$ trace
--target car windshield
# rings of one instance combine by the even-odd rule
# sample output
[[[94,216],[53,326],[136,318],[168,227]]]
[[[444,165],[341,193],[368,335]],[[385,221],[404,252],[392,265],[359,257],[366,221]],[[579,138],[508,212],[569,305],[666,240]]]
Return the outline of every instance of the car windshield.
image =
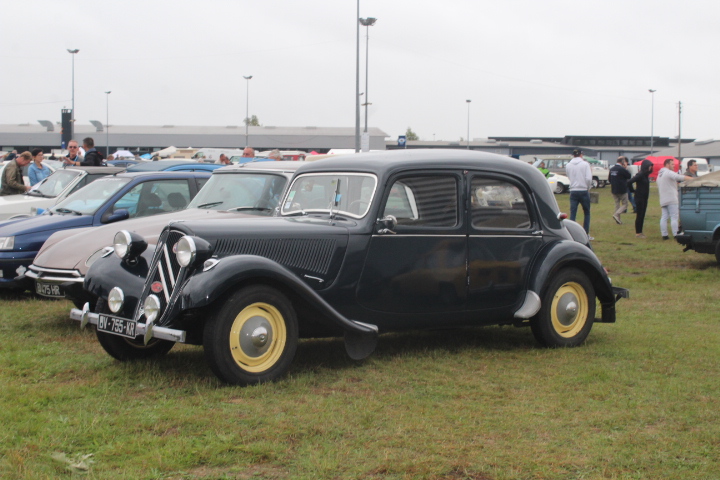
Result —
[[[317,173],[302,175],[295,179],[284,201],[281,211],[283,215],[294,215],[313,212],[337,212],[356,218],[360,218],[367,214],[375,193],[377,181],[376,177],[370,174],[350,173]]]
[[[218,210],[235,210],[262,215],[269,215],[278,205],[287,182],[286,177],[277,174],[251,173],[233,173],[231,174],[216,174],[211,177],[188,206],[188,208],[196,208]]]
[[[34,191],[45,197],[57,197],[81,172],[77,170],[67,170],[63,169],[56,171],[44,180]]]
[[[51,209],[52,212],[59,213],[93,214],[113,195],[129,182],[130,178],[111,177],[99,179],[82,188],[61,202]]]

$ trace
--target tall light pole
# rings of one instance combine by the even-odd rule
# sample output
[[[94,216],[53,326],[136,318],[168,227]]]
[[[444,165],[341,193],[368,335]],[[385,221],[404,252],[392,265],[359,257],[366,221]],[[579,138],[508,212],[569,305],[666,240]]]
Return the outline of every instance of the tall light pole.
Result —
[[[652,155],[654,151],[654,93],[657,91],[654,89],[650,89],[648,90],[651,94],[651,150],[650,155]]]
[[[245,132],[245,147],[249,147],[248,134],[248,127],[250,122],[249,113],[249,80],[253,78],[251,74],[250,76],[243,76],[244,79],[246,79],[246,112],[245,125],[246,123]]]
[[[112,91],[105,91],[106,97],[106,152],[106,160],[109,156],[109,95]]]
[[[359,19],[360,5],[360,0],[357,0],[356,29],[356,87],[355,104],[356,108],[355,123],[355,151],[357,154],[360,150],[360,93],[359,89],[360,83],[360,75],[359,71],[360,57],[360,26]]]
[[[470,132],[469,134],[470,128],[470,105],[471,101],[469,98],[466,102],[468,106],[467,128],[467,149],[470,149]]]
[[[74,98],[74,62],[75,56],[79,51],[79,49],[66,49],[72,56],[72,100],[71,123],[71,134],[72,132],[71,139],[74,135],[74,123],[75,119]]]
[[[369,51],[369,27],[374,25],[377,19],[372,17],[368,17],[366,18],[359,18],[360,24],[366,27],[366,67],[365,92],[365,103],[363,104],[365,108],[365,113],[364,111],[365,118],[364,133],[368,133],[368,105],[370,105],[369,101],[368,92]]]

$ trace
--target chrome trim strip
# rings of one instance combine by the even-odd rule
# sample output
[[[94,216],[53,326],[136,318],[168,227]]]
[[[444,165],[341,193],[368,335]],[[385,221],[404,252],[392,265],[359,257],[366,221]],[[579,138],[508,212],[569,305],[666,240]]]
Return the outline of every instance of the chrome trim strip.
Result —
[[[442,233],[438,232],[438,234],[430,235],[432,234],[405,234],[397,233],[393,235],[381,234],[373,234],[372,236],[373,238],[378,237],[388,238],[393,237],[391,238],[410,237],[439,237],[446,238],[450,237],[457,238],[464,238],[468,236],[464,234],[456,235],[446,235]]]
[[[167,241],[163,246],[163,252],[167,263],[168,269],[170,276],[171,285],[174,289],[175,285],[175,279],[173,275],[172,269],[172,265],[167,247]],[[161,274],[162,276],[162,270],[158,264],[158,268],[160,268]]]
[[[27,271],[24,276],[34,279],[38,281],[50,283],[84,283],[84,277],[77,278],[61,277],[41,276],[34,272]]]
[[[72,270],[54,269],[36,266],[33,264],[28,267],[29,270],[35,271],[43,273],[51,273],[66,274],[71,275],[76,277],[80,277],[81,275],[78,270]]]
[[[166,299],[166,302],[169,303],[170,299],[168,292],[167,284],[163,270],[162,265],[159,261],[157,266],[158,270],[158,274],[159,273],[163,288],[163,293]]]
[[[186,342],[186,333],[185,331],[173,329],[165,327],[156,326],[152,326],[151,331],[151,337],[181,343]],[[76,321],[83,322],[83,311],[74,307],[70,312],[70,319]],[[97,325],[99,317],[98,313],[85,312],[86,323],[90,324]],[[136,323],[136,332],[137,336],[144,336],[146,332],[146,325],[142,323]]]

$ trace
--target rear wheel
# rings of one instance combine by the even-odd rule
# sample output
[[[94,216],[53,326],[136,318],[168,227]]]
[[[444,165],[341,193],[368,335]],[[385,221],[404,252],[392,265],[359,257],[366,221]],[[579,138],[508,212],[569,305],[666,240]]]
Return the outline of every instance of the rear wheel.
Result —
[[[592,177],[592,188],[597,188],[601,185],[600,184],[598,177]]]
[[[563,184],[559,182],[556,183],[555,192],[557,194],[561,194],[565,192],[566,188],[567,187]]]
[[[153,338],[145,346],[142,335],[133,339],[110,334],[96,330],[96,335],[100,344],[106,352],[114,358],[121,361],[127,361],[143,359],[158,355],[163,355],[169,352],[175,344],[175,342]],[[103,300],[99,300],[96,309],[98,313],[111,314],[106,304]]]
[[[586,339],[591,329],[594,320],[596,304],[594,288],[585,274],[574,268],[566,268],[557,273],[551,281],[543,298],[540,312],[531,321],[531,329],[537,341],[546,347],[571,347],[579,345]]]
[[[298,328],[296,315],[291,303],[282,293],[272,287],[258,285],[241,289],[227,299],[215,316],[207,321],[204,331],[203,340],[205,356],[215,374],[225,382],[238,385],[248,385],[271,381],[281,377],[287,372],[296,352],[298,340]]]

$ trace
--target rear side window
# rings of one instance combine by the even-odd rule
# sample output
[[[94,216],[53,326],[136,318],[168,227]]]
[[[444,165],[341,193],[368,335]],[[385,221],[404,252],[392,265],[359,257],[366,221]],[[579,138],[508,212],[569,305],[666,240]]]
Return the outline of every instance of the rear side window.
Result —
[[[399,225],[408,225],[422,227],[451,227],[458,224],[458,208],[457,181],[455,177],[450,175],[417,175],[419,176],[404,177],[395,181],[390,190],[384,209],[384,215],[392,215],[396,217]]]
[[[526,203],[522,193],[518,187],[508,182],[498,179],[491,178],[473,177],[471,184],[471,218],[472,226],[477,229],[517,229],[530,228],[531,222]]]

